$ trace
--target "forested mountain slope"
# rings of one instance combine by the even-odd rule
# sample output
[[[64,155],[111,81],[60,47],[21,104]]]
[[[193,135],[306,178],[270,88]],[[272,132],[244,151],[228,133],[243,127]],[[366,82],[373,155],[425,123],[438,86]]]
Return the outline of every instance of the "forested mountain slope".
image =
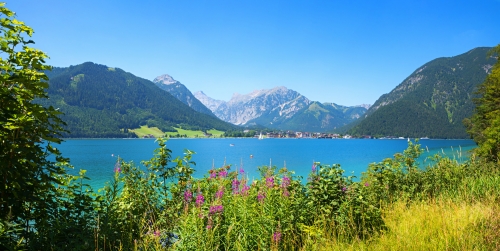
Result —
[[[64,113],[63,119],[68,124],[67,129],[72,133],[64,136],[71,137],[122,137],[133,136],[128,133],[128,129],[137,128],[142,125],[156,126],[165,131],[172,130],[174,126],[181,125],[185,128],[231,130],[236,127],[209,115],[197,112],[181,102],[167,92],[161,91],[153,82],[135,76],[118,68],[113,68],[89,62],[83,64],[63,68],[55,68],[46,74],[49,78],[49,101],[45,101],[46,105],[53,105]]]
[[[367,112],[365,118],[356,126],[347,132],[351,134],[412,137],[451,138],[469,138],[461,121],[465,118],[471,116],[474,108],[472,100],[477,86],[483,82],[495,62],[495,58],[487,57],[487,52],[492,48],[480,47],[463,54],[452,57],[435,59],[420,67],[388,94],[383,94]]]

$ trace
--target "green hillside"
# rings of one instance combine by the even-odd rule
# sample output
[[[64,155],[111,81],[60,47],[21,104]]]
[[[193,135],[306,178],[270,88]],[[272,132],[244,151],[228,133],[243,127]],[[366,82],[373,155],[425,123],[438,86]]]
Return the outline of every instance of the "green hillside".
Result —
[[[462,121],[463,119],[472,116],[474,105],[472,101],[477,86],[483,82],[496,60],[491,57],[487,57],[487,53],[491,48],[482,47],[454,57],[435,59],[419,68],[388,94],[383,94],[367,112],[364,119],[347,132],[351,134],[368,135],[415,137],[448,138],[469,138]]]
[[[158,128],[163,131],[175,131],[174,126],[182,125],[184,129],[203,130],[216,129],[224,131],[229,130],[234,130],[235,126],[208,115],[197,112],[181,102],[167,92],[161,91],[153,82],[135,76],[118,68],[113,68],[88,62],[83,64],[64,68],[55,68],[47,74],[50,86],[48,91],[50,99],[42,103],[58,108],[65,114],[62,118],[67,124],[66,129],[72,133],[63,135],[67,137],[136,137],[127,129],[136,128],[145,125]]]

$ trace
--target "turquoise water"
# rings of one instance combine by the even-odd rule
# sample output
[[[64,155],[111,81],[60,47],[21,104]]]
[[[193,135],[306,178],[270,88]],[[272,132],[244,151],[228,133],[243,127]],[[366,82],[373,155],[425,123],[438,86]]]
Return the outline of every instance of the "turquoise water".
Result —
[[[196,164],[194,177],[203,177],[212,166],[221,167],[224,163],[232,165],[232,170],[238,170],[242,165],[250,180],[258,178],[257,167],[271,164],[280,167],[285,166],[305,179],[310,171],[313,161],[325,164],[340,164],[348,176],[352,173],[358,177],[367,169],[369,163],[379,162],[386,158],[392,157],[395,153],[403,151],[407,146],[407,140],[322,139],[232,139],[171,139],[167,141],[167,147],[172,150],[172,157],[183,156],[184,148],[196,152],[192,159]],[[126,161],[132,161],[139,165],[142,160],[148,160],[153,156],[153,152],[158,146],[154,139],[68,139],[59,146],[64,156],[71,158],[71,163],[75,168],[71,173],[77,173],[81,169],[87,170],[87,175],[91,178],[90,183],[94,188],[101,188],[113,175],[114,166],[118,155]],[[421,140],[420,143],[426,151],[421,161],[426,164],[426,157],[434,154],[443,152],[451,158],[465,158],[466,152],[476,146],[472,140]]]

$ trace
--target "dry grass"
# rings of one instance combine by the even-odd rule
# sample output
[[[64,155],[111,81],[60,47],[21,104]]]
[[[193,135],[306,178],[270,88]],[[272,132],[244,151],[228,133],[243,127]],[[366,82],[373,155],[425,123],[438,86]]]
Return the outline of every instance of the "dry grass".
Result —
[[[314,250],[500,250],[500,207],[494,202],[476,202],[472,203],[456,202],[449,200],[440,200],[428,202],[415,202],[408,205],[403,202],[397,202],[384,211],[384,220],[388,229],[369,240],[358,240],[351,242],[343,242],[336,238],[330,238],[326,241],[314,245]]]

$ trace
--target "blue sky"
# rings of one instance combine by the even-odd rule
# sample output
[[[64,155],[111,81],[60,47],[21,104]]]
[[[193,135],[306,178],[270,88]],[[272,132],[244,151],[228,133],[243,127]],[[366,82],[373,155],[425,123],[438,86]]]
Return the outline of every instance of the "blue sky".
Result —
[[[500,0],[462,1],[421,0],[417,1],[394,0],[364,1],[264,0],[199,1],[191,0],[161,1],[111,1],[93,0],[77,1],[55,0],[16,0],[7,2],[6,6],[16,13],[18,19],[34,29],[34,47],[42,50],[50,56],[48,63],[54,66],[65,67],[89,61],[122,69],[140,77],[151,80],[162,74],[170,74],[193,92],[201,90],[211,97],[228,101],[234,93],[246,94],[254,90],[285,86],[302,94],[311,100],[346,105],[372,104],[383,94],[389,92],[420,66],[436,58],[455,56],[480,46],[494,46],[500,43],[500,27],[498,19]]]

